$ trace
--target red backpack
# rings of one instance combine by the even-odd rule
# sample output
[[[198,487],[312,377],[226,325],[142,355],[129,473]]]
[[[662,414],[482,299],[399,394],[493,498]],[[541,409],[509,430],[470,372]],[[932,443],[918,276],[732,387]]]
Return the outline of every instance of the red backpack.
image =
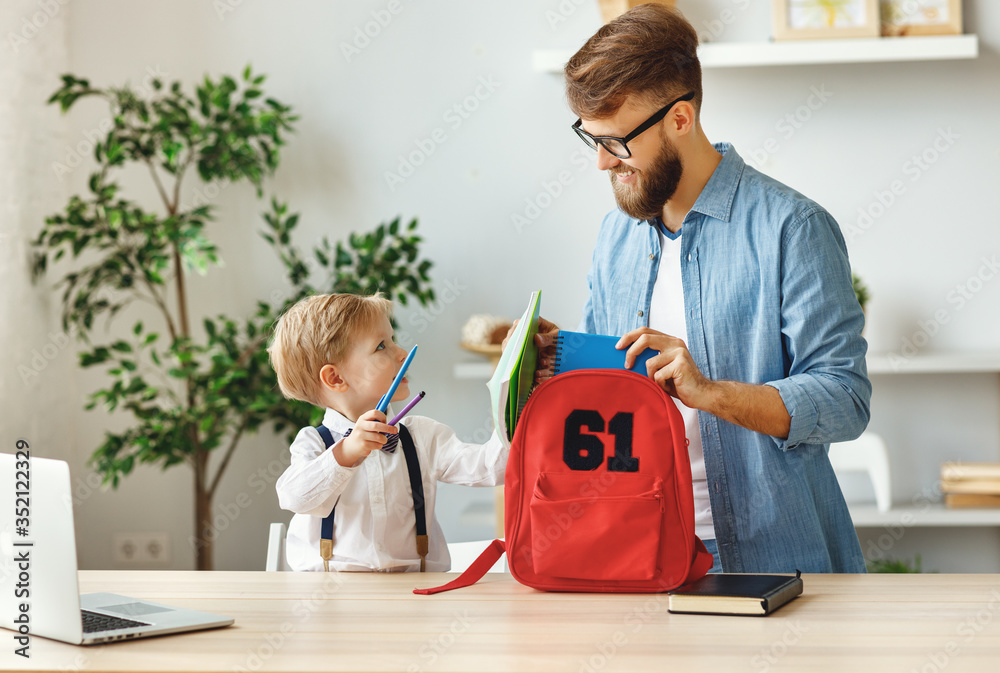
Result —
[[[519,420],[509,454],[505,478],[505,541],[495,540],[461,577],[441,587],[414,590],[420,594],[430,594],[470,585],[479,580],[506,550],[511,574],[524,585],[548,591],[613,592],[665,592],[702,577],[712,565],[714,559],[695,535],[691,471],[682,418],[672,399],[649,378],[628,370],[575,370],[548,379],[532,393]]]

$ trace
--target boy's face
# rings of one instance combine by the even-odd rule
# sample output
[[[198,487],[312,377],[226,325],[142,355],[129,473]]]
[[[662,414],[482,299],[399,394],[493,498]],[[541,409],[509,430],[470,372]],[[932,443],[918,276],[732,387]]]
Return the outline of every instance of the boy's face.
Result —
[[[338,368],[341,376],[349,386],[346,393],[349,398],[349,405],[358,415],[374,408],[382,396],[387,392],[407,355],[407,351],[395,344],[393,340],[393,331],[390,321],[384,317],[380,317],[371,329],[360,331],[348,353]],[[408,379],[404,375],[391,401],[406,399],[409,395]]]

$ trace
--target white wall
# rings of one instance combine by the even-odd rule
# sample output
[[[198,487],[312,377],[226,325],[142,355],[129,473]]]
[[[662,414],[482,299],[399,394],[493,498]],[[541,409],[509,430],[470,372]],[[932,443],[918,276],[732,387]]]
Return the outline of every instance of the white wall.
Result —
[[[488,424],[487,394],[481,382],[454,380],[452,365],[470,358],[456,347],[461,324],[473,313],[519,314],[531,289],[543,289],[543,314],[564,326],[575,327],[585,295],[585,277],[599,221],[614,204],[605,176],[581,162],[583,146],[572,134],[560,76],[532,70],[532,49],[577,47],[600,25],[592,0],[416,3],[400,0],[398,14],[385,13],[390,2],[150,2],[105,0],[70,4],[60,11],[69,31],[42,30],[28,45],[55,57],[5,60],[3,73],[28,88],[3,109],[23,131],[46,137],[68,124],[67,145],[40,143],[29,152],[4,152],[0,166],[9,217],[4,217],[3,316],[5,443],[23,435],[43,445],[39,453],[69,457],[79,484],[80,565],[111,568],[111,535],[117,531],[169,531],[176,568],[192,567],[190,474],[182,467],[167,473],[141,467],[117,492],[91,494],[84,462],[106,428],[124,421],[79,408],[102,378],[75,370],[72,349],[60,350],[43,376],[24,386],[16,371],[54,326],[55,295],[29,287],[21,251],[45,214],[61,208],[67,194],[82,191],[88,168],[80,167],[60,184],[49,168],[107,115],[97,101],[80,104],[64,122],[44,101],[64,67],[101,85],[142,80],[149,71],[190,83],[204,74],[237,73],[247,62],[268,75],[267,92],[293,105],[302,117],[269,189],[304,214],[297,239],[305,247],[325,234],[334,239],[396,217],[419,217],[440,301],[430,312],[400,310],[401,341],[421,344],[412,377],[428,394],[421,411],[447,422],[471,439]],[[1000,252],[993,183],[1000,177],[998,62],[999,6],[977,0],[965,3],[966,31],[980,34],[981,58],[966,61],[710,70],[705,73],[704,127],[712,140],[729,140],[749,160],[772,137],[780,146],[758,166],[825,205],[848,232],[852,263],[873,289],[867,334],[874,352],[898,351],[939,310],[948,316],[923,351],[997,348],[999,284],[989,281],[960,309],[948,293],[977,274],[984,258]],[[971,375],[947,377],[875,377],[872,427],[890,439],[898,503],[933,483],[941,459],[1000,459],[997,377]],[[192,281],[195,314],[249,310],[256,300],[284,287],[280,268],[257,233],[263,204],[242,186],[217,195],[221,219],[212,227],[227,265]],[[288,517],[277,509],[272,482],[287,457],[283,440],[265,434],[247,439],[221,486],[217,506],[237,513],[218,542],[217,568],[261,568],[267,522]],[[768,39],[769,1],[681,0],[679,5],[704,35],[726,41]],[[461,525],[458,513],[473,500],[489,503],[491,493],[445,488],[438,514],[452,538],[486,537],[491,530]],[[390,187],[385,176],[438,130],[443,139],[405,181]],[[907,163],[950,129],[957,137],[916,180]],[[906,189],[872,224],[858,218],[897,179]],[[830,97],[790,134],[784,119],[806,103],[815,88]],[[0,13],[0,36],[16,29],[37,4],[21,1]],[[535,218],[529,207],[564,170],[569,184]],[[926,551],[924,563],[945,571],[958,552]],[[143,175],[125,181],[155,203]],[[53,436],[51,418],[65,419],[70,431]],[[724,8],[733,11],[734,23],[718,22]],[[526,228],[513,225],[515,214],[532,220]],[[374,35],[365,43],[357,37],[368,27]],[[356,40],[357,54],[344,52]]]
[[[54,87],[55,74],[67,69],[67,11],[63,8],[45,13],[31,0],[17,0],[0,4],[0,34],[3,42],[0,53],[0,207],[0,352],[4,353],[0,389],[3,435],[0,451],[11,453],[18,438],[27,439],[37,455],[72,458],[76,418],[75,379],[71,343],[59,326],[56,298],[44,283],[34,287],[30,282],[31,252],[29,242],[35,237],[44,217],[68,196],[67,187],[51,177],[48,158],[65,149],[65,124],[44,105]]]

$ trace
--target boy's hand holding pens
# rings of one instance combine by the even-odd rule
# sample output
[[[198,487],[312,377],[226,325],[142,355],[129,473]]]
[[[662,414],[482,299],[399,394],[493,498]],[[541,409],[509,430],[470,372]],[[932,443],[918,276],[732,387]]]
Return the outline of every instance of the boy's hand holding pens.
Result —
[[[345,439],[334,446],[334,455],[339,464],[350,468],[369,455],[373,451],[381,449],[387,440],[386,434],[396,434],[399,428],[387,424],[385,414],[373,408],[358,418],[353,430]]]

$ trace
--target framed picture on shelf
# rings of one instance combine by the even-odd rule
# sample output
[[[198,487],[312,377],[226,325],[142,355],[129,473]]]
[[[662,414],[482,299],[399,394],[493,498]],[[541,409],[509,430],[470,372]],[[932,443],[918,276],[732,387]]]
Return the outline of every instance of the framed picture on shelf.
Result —
[[[935,35],[954,35],[962,33],[962,13],[961,0],[880,0],[881,20],[881,35],[886,36]]]
[[[772,0],[772,17],[774,40],[879,37],[880,30],[879,0]]]

